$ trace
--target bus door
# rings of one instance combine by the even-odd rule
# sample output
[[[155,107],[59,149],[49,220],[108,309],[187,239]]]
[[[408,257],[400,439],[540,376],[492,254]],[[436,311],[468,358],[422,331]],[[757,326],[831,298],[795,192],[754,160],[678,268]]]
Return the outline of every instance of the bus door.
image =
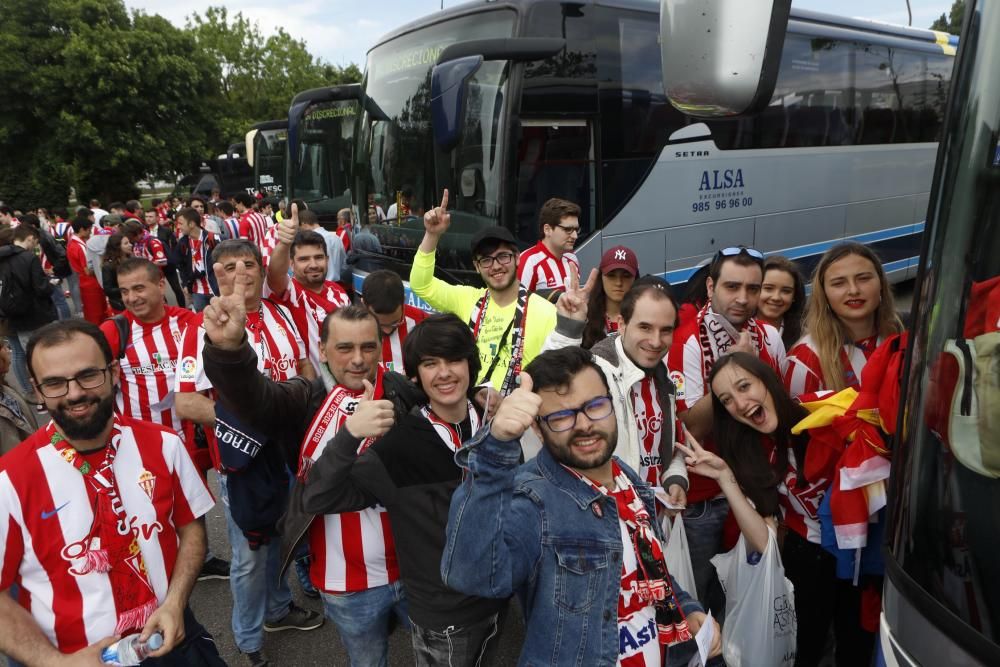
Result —
[[[517,238],[526,245],[534,245],[539,238],[538,212],[545,201],[554,196],[578,203],[581,207],[579,240],[585,240],[596,227],[597,196],[595,166],[594,123],[584,119],[521,119],[521,130],[517,150],[517,188],[515,222]]]

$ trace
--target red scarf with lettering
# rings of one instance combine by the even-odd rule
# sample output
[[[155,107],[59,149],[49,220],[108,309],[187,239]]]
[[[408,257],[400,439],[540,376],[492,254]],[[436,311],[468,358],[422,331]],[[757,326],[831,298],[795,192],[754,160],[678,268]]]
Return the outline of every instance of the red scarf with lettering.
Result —
[[[599,493],[614,499],[619,517],[625,524],[636,555],[638,587],[637,594],[641,600],[655,607],[659,643],[664,646],[674,645],[693,639],[685,615],[678,603],[664,557],[663,546],[652,527],[648,510],[627,476],[616,461],[611,459],[612,473],[616,486],[616,492],[610,492],[602,485],[566,466],[565,469]]]
[[[59,433],[51,421],[47,428],[50,442],[63,459],[81,473],[87,483],[96,494],[93,523],[87,535],[79,542],[67,545],[62,552],[65,559],[72,561],[83,558],[83,564],[69,569],[72,574],[80,576],[94,572],[107,573],[117,613],[115,635],[126,635],[133,631],[140,631],[159,604],[148,578],[136,531],[132,529],[120,495],[113,468],[121,436],[120,424],[116,418],[111,432],[102,463],[95,468]]]
[[[338,384],[332,389],[315,415],[305,435],[301,450],[302,454],[298,475],[299,481],[304,481],[315,458],[313,453],[340,430],[347,418],[353,414],[364,391],[355,391]],[[379,365],[374,386],[373,400],[381,399],[384,395],[384,370]],[[376,439],[366,438],[361,442],[357,454],[363,453]]]

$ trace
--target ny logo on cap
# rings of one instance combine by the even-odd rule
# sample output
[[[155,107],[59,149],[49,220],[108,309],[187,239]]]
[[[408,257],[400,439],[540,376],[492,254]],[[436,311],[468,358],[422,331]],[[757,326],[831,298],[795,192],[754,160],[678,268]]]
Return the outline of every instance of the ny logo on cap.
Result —
[[[626,253],[624,249],[619,249],[615,251],[615,258],[616,260],[625,261],[626,259]]]

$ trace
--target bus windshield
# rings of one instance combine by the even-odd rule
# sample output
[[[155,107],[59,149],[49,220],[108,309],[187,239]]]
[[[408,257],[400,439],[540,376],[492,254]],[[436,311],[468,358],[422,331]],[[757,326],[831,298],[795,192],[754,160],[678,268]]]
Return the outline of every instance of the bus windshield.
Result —
[[[285,172],[287,137],[287,129],[259,130],[254,139],[254,180],[257,190],[267,196],[281,196],[284,192],[283,184]]]
[[[358,107],[358,101],[349,99],[319,102],[308,108],[303,115],[298,144],[298,159],[293,165],[291,172],[291,197],[302,199],[324,220],[332,218],[338,210],[351,207],[350,168],[352,146]]]
[[[498,225],[503,147],[502,141],[508,67],[507,62],[485,62],[469,83],[462,142],[443,167],[445,173],[436,173],[430,113],[430,73],[442,49],[455,41],[512,36],[515,14],[508,10],[478,13],[436,24],[402,36],[370,51],[363,88],[364,110],[357,154],[361,201],[367,201],[367,214],[386,254],[408,264],[423,234],[421,218],[426,208],[438,205],[442,183],[456,183],[451,199],[453,233],[446,237],[448,245],[439,249],[438,264],[457,272],[472,272],[467,240],[483,225]]]

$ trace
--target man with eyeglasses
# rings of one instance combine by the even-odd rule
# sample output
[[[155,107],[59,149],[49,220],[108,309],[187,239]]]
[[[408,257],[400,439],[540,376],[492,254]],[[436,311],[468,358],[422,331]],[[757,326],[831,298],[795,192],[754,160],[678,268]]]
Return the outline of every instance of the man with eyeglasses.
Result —
[[[657,521],[653,493],[625,462],[614,456],[618,435],[615,406],[606,377],[589,352],[576,346],[542,353],[521,374],[520,387],[504,400],[491,424],[459,449],[456,460],[468,471],[452,498],[441,572],[445,584],[466,594],[502,598],[517,593],[522,603],[527,628],[519,664],[597,664],[630,667],[661,667],[669,648],[690,639],[707,619],[700,605],[676,585],[663,560],[664,540]],[[529,428],[539,434],[545,446],[533,460],[518,466],[522,438]],[[712,656],[721,654],[721,638],[716,624]]]
[[[537,244],[520,255],[517,273],[519,281],[531,292],[538,292],[553,302],[563,288],[571,267],[579,271],[580,265],[576,256],[572,251],[579,237],[580,231],[579,217],[581,210],[576,203],[557,198],[551,198],[544,203],[539,213],[539,229],[542,236]]]
[[[451,216],[447,209],[449,193],[445,189],[440,205],[424,213],[425,234],[414,258],[409,281],[411,290],[438,311],[453,313],[468,322],[473,331],[480,354],[481,370],[477,385],[488,384],[503,396],[515,389],[519,371],[538,354],[556,322],[556,307],[517,282],[516,275],[517,244],[513,236],[506,228],[498,226],[484,228],[473,236],[471,242],[472,257],[479,274],[487,286],[486,290],[468,286],[451,285],[434,277],[435,255],[439,242],[451,223]]]
[[[371,272],[366,277],[362,286],[362,301],[365,306],[375,317],[378,322],[382,340],[382,366],[385,370],[399,372],[403,371],[403,348],[408,332],[428,316],[428,312],[405,303],[405,294],[402,281],[398,274],[392,271],[383,269]]]
[[[776,328],[754,319],[763,280],[763,254],[754,248],[737,246],[722,249],[713,257],[706,280],[708,301],[693,319],[681,323],[676,333],[668,357],[670,376],[676,387],[677,408],[681,419],[692,434],[707,449],[716,449],[711,437],[712,423],[712,401],[707,379],[716,360],[724,354],[739,351],[754,354],[771,366],[781,378],[785,361],[785,348]],[[702,599],[718,617],[724,613],[724,597],[709,559],[723,549],[722,538],[723,524],[730,508],[716,481],[692,473],[689,477],[688,505],[683,515],[697,589]]]
[[[37,331],[27,347],[33,385],[53,419],[0,460],[0,591],[0,650],[16,662],[29,665],[100,664],[99,652],[125,634],[162,632],[164,646],[151,654],[163,665],[223,665],[213,642],[186,605],[204,558],[206,539],[203,517],[215,503],[177,434],[161,426],[137,420],[113,410],[121,374],[106,340],[96,325],[77,319],[55,322]],[[17,602],[8,590],[15,582],[21,588]]]

